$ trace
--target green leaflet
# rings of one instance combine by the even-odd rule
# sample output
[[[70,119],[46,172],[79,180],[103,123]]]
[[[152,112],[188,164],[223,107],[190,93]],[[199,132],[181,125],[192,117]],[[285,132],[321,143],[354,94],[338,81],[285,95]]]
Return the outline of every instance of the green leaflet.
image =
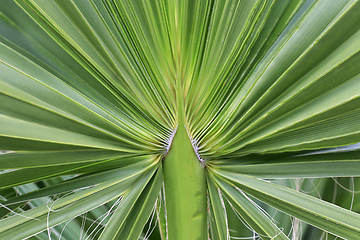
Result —
[[[5,204],[11,204],[30,200],[60,193],[92,186],[97,184],[100,182],[104,182],[121,177],[122,179],[126,179],[140,173],[148,168],[153,164],[152,159],[147,159],[141,162],[136,163],[126,167],[101,172],[92,174],[87,176],[83,176],[55,184],[54,185],[39,189],[40,190],[30,192],[17,197],[11,198],[6,201]]]
[[[209,209],[210,214],[209,219],[210,223],[210,227],[212,239],[227,240],[230,238],[227,220],[226,210],[220,190],[216,186],[212,180],[208,178],[207,185],[209,191],[209,195],[210,199],[209,200],[211,208],[212,209]]]
[[[52,225],[56,225],[62,222],[70,219],[106,202],[111,200],[123,194],[134,182],[137,178],[125,182],[125,184],[118,184],[122,183],[123,179],[119,179],[106,182],[95,187],[72,194],[57,201],[51,205],[51,209],[54,210],[65,206],[71,203],[76,203],[64,208],[66,212],[62,214],[58,211],[50,224]],[[2,222],[0,231],[3,232],[1,236],[5,239],[13,234],[13,231],[19,231],[14,227],[19,225],[22,227],[33,233],[40,232],[46,227],[49,209],[44,205],[42,206],[31,210],[22,215],[15,216],[11,218],[8,218]],[[34,218],[38,218],[42,222],[32,221],[28,221]],[[31,233],[23,232],[24,237]],[[21,235],[17,235],[19,240],[23,238]],[[25,219],[23,216],[29,217]],[[34,225],[38,226],[35,229]],[[19,224],[27,224],[25,225],[21,225]]]
[[[301,193],[289,188],[274,184],[245,175],[228,172],[220,170],[214,172],[231,181],[242,190],[260,200],[286,213],[296,217],[310,224],[341,237],[348,239],[356,239],[360,232],[360,215],[317,198]]]
[[[230,160],[226,165],[214,165],[213,168],[217,168],[232,172],[240,173],[267,179],[278,178],[309,178],[332,177],[339,176],[337,177],[359,176],[360,174],[359,168],[360,164],[359,160],[360,156],[359,150],[354,150],[350,151],[330,151],[326,153],[320,153],[286,156],[274,156],[270,159],[266,159],[263,155],[254,155],[253,158],[247,159],[247,157],[239,158]]]
[[[259,206],[258,206],[249,198],[243,193],[234,188],[230,183],[217,177],[218,176],[212,176],[219,185],[230,204],[234,206],[236,210],[245,221],[260,237],[264,238],[268,237],[276,239],[288,239],[288,237],[264,214]]]
[[[151,180],[148,178],[142,178],[125,197],[109,221],[105,231],[100,235],[100,239],[137,239],[141,232],[154,207],[155,202],[161,188],[162,176],[162,168],[160,167],[155,175]]]

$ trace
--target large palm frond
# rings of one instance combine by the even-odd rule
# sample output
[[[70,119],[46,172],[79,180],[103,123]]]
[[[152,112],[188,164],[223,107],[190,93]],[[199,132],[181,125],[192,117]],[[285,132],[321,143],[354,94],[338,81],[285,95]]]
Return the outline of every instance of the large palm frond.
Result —
[[[1,204],[0,239],[49,238],[56,235],[65,239],[135,239],[148,237],[145,225],[151,230],[155,214],[161,239],[231,239],[232,207],[254,234],[254,238],[289,239],[289,227],[284,220],[277,224],[263,209],[272,212],[272,207],[343,239],[360,239],[360,205],[353,204],[355,195],[351,195],[350,211],[344,202],[326,195],[333,181],[323,183],[319,195],[302,193],[298,179],[296,189],[279,184],[279,179],[312,178],[320,185],[320,178],[350,177],[351,189],[355,193],[353,177],[360,176],[360,149],[335,149],[360,142],[360,0],[211,0],[207,1],[67,0],[5,0],[0,2],[0,149],[7,152],[0,155],[0,186]],[[320,237],[314,230],[311,237]]]

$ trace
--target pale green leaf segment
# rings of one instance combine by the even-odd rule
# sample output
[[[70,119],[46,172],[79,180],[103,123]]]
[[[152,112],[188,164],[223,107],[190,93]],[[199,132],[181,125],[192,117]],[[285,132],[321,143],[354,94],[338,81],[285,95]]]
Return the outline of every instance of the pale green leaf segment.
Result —
[[[289,239],[281,226],[277,226],[256,202],[255,198],[316,227],[347,239],[360,239],[360,215],[300,192],[264,180],[271,179],[341,177],[360,176],[360,151],[316,151],[360,142],[360,0],[217,0],[199,1],[163,0],[155,1],[113,0],[0,0],[0,150],[10,151],[0,155],[0,201],[2,208],[0,212],[0,239],[21,239],[35,235],[40,239],[48,239],[49,228],[69,239],[75,238],[114,239],[136,239],[145,234],[144,225],[156,213],[162,240],[216,239],[227,240],[231,238],[226,205],[227,200],[248,226],[264,239]],[[100,230],[87,222],[79,223],[77,217],[87,212],[93,221],[111,213]],[[84,226],[90,230],[83,233]]]

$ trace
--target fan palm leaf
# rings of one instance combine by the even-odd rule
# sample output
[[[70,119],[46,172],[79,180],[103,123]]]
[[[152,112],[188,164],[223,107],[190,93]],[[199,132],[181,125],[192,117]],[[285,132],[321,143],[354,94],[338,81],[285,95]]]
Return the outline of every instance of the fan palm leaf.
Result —
[[[235,236],[231,230],[238,214],[245,225],[237,227],[247,233],[246,225],[253,234],[253,239],[290,239],[298,239],[299,221],[303,221],[323,231],[345,239],[360,239],[360,206],[354,204],[356,176],[360,176],[360,149],[340,147],[360,143],[360,0],[211,0],[207,1],[67,0],[6,0],[0,2],[0,149],[6,152],[0,155],[0,218],[0,239],[50,239],[55,236],[60,239],[130,239],[147,238],[156,220],[160,239],[211,239],[227,240]],[[329,196],[326,191],[334,182],[319,179],[336,177],[349,177],[351,185],[341,186],[352,191],[350,208],[341,200]],[[293,178],[299,179],[310,178],[317,183],[320,197],[300,190],[310,188],[308,183],[295,180],[296,188],[282,185]],[[294,223],[290,230],[286,216],[277,224],[272,217],[273,207],[293,217]],[[306,236],[319,237],[319,232],[309,230]]]

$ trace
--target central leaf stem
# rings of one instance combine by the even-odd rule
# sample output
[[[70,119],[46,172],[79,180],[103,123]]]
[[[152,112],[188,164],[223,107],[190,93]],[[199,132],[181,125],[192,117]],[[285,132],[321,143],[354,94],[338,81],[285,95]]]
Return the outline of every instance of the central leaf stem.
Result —
[[[169,240],[203,240],[207,239],[207,205],[206,192],[205,171],[195,153],[188,137],[185,127],[179,123],[177,131],[173,140],[171,148],[164,161],[164,178],[167,220]]]

